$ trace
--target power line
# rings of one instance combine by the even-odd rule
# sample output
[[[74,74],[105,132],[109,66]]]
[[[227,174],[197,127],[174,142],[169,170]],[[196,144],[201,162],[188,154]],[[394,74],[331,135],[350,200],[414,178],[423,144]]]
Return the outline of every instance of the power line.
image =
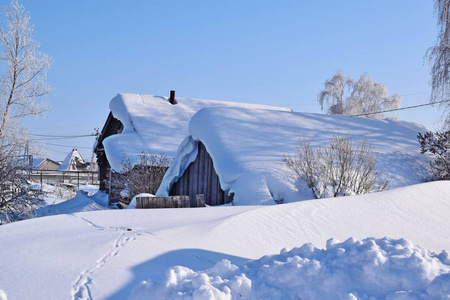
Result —
[[[348,115],[351,117],[355,117],[364,116],[382,113],[391,112],[395,111],[404,110],[421,107],[433,105],[448,102],[450,102],[450,100],[444,100],[442,101],[438,101],[433,103],[429,103],[411,106],[394,109],[387,110],[374,112],[358,114],[354,115]]]
[[[432,92],[420,92],[418,93],[404,94],[399,95],[403,97],[404,96],[422,95],[425,94],[429,94]]]
[[[95,136],[95,134],[81,135],[52,135],[36,134],[30,133],[31,136],[47,137],[58,138],[73,138],[84,137],[88,137]]]
[[[72,146],[57,144],[50,143],[44,142],[47,145],[62,147],[72,148],[83,149],[87,149],[91,150],[94,148],[90,147],[86,147],[76,146]]]

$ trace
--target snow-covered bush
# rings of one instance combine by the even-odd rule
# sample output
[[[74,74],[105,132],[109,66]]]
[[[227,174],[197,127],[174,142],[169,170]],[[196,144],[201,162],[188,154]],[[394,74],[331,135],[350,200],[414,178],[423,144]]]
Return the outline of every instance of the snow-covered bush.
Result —
[[[31,211],[36,208],[36,204],[40,201],[38,197],[40,192],[31,188],[30,184],[26,181],[26,174],[22,167],[18,162],[18,155],[20,152],[21,148],[10,139],[2,138],[0,136],[0,224],[7,223],[31,217]]]
[[[438,131],[434,133],[430,131],[423,134],[419,133],[417,137],[420,144],[421,154],[430,153],[435,159],[429,163],[429,166],[431,175],[432,176],[428,179],[433,181],[440,180],[450,180],[450,131],[440,132]]]
[[[234,265],[227,260],[222,260],[209,270],[196,271],[180,266],[170,268],[160,282],[142,282],[136,286],[130,298],[134,300],[147,299],[392,299],[450,299],[450,252],[444,251],[438,254],[414,245],[405,239],[371,238],[360,240],[352,238],[340,243],[333,239],[329,240],[325,249],[319,249],[310,243],[289,251],[283,250],[277,255],[265,256],[257,260],[249,261],[241,267]]]
[[[315,198],[333,197],[360,194],[376,191],[380,191],[385,189],[389,186],[389,181],[379,182],[378,178],[380,173],[376,170],[377,162],[377,158],[373,153],[371,147],[368,143],[367,138],[362,138],[354,143],[348,135],[333,135],[330,139],[330,143],[321,147],[312,147],[310,138],[304,138],[300,140],[300,144],[292,158],[290,155],[283,158],[287,165],[295,174],[298,179],[304,182],[311,190]]]
[[[138,160],[136,164],[132,164],[125,154],[123,155],[122,164],[122,173],[117,173],[113,176],[111,194],[119,196],[123,191],[128,191],[128,198],[133,198],[136,194],[145,193],[155,194],[160,185],[166,171],[169,166],[169,160],[166,154],[162,154],[158,155],[154,154],[141,153],[138,157]]]

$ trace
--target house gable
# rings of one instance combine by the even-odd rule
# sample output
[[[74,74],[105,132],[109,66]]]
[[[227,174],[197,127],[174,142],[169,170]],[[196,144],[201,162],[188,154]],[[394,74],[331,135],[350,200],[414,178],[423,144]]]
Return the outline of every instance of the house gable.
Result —
[[[228,195],[228,192],[221,189],[219,178],[214,168],[213,162],[203,143],[199,142],[198,145],[198,153],[196,159],[187,168],[181,177],[177,181],[173,183],[169,194],[170,196],[185,195],[189,195],[191,202],[191,206],[196,206],[195,198],[197,194],[204,194],[205,203],[212,206],[226,204],[232,202],[234,194]]]

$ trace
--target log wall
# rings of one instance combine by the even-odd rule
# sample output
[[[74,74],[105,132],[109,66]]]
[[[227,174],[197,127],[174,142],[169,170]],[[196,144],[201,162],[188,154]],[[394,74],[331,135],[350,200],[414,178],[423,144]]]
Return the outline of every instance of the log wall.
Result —
[[[229,195],[227,191],[223,191],[220,185],[219,178],[214,168],[213,162],[204,145],[200,141],[197,157],[195,161],[191,163],[177,182],[173,183],[170,193],[171,196],[180,195],[189,195],[191,202],[191,208],[196,206],[195,200],[197,194],[204,194],[205,203],[212,206],[230,203],[233,199],[233,194]]]

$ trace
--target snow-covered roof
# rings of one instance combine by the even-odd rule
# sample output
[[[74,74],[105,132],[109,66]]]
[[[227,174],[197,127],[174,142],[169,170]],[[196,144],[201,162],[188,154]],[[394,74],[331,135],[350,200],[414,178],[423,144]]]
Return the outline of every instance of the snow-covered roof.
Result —
[[[33,161],[32,162],[33,166],[31,167],[35,168],[38,168],[45,160],[45,158],[37,158],[33,157]]]
[[[78,150],[74,148],[66,157],[61,164],[57,170],[58,171],[76,171],[77,169],[77,165],[84,164],[85,164],[85,162]]]
[[[210,100],[203,100],[183,98],[176,98],[177,103],[173,105],[169,103],[167,98],[158,96],[131,94],[119,94],[110,101],[110,108],[114,117],[121,121],[124,127],[122,133],[113,135],[106,138],[103,142],[107,158],[113,170],[120,171],[122,168],[123,154],[125,153],[128,159],[133,163],[138,155],[143,152],[158,154],[164,153],[170,157],[175,157],[176,152],[178,147],[185,137],[189,135],[188,126],[190,120],[195,113],[201,109],[207,107],[240,107],[256,109],[262,109],[290,111],[291,109],[271,106]]]
[[[161,196],[167,195],[173,182],[177,181],[191,162],[195,160],[197,153],[197,142],[202,141],[211,156],[223,190],[228,190],[234,193],[234,203],[239,205],[246,204],[274,204],[273,198],[287,202],[309,199],[313,196],[307,188],[303,188],[293,181],[292,173],[283,162],[283,155],[293,155],[299,145],[299,138],[310,137],[313,146],[322,145],[329,141],[330,137],[335,134],[348,134],[353,139],[367,136],[373,150],[378,156],[378,169],[385,179],[391,178],[391,188],[422,182],[424,172],[420,162],[427,160],[426,156],[420,154],[420,149],[416,137],[418,131],[426,131],[424,127],[413,123],[398,121],[288,112],[238,108],[208,108],[200,111],[192,118],[189,127],[191,136],[187,137],[180,146],[176,159],[168,170],[157,194]]]

